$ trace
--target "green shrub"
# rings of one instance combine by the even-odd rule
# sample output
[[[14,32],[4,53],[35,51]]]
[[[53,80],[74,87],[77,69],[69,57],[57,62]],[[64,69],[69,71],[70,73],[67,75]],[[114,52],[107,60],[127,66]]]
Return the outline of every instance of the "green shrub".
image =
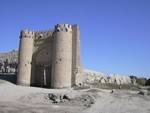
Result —
[[[146,84],[147,79],[142,77],[143,78],[137,78],[136,83],[137,81],[138,86],[139,85],[145,86]]]
[[[146,86],[150,86],[150,77],[146,82],[145,86],[146,84]]]

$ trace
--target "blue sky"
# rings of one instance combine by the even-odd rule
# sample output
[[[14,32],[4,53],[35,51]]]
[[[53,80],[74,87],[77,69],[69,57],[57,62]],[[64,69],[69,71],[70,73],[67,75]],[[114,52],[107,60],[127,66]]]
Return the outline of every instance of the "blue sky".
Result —
[[[150,77],[150,0],[0,0],[0,52],[6,52],[18,47],[19,41],[19,33],[21,29],[28,28],[32,30],[44,30],[52,28],[56,23],[62,23],[79,24],[81,33],[81,49],[82,63],[85,68],[91,69],[102,72],[107,73],[132,74],[141,76]]]

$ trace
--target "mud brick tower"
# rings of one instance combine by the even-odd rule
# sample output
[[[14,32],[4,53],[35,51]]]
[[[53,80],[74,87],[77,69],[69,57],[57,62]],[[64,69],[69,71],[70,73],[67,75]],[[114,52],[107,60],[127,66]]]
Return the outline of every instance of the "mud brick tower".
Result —
[[[18,62],[19,60],[17,79],[17,84],[21,85],[30,86],[35,86],[53,88],[66,88],[74,86],[76,84],[75,79],[76,81],[76,74],[80,72],[82,69],[81,70],[80,57],[80,37],[79,26],[77,25],[61,24],[57,24],[54,29],[46,31],[36,31],[22,30],[20,34],[19,56]]]

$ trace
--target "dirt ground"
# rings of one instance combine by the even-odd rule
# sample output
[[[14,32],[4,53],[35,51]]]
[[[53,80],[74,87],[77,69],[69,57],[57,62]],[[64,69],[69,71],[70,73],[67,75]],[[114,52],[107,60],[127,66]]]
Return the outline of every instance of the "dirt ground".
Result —
[[[3,80],[0,80],[0,113],[150,113],[150,96],[148,90],[143,96],[143,94],[139,94],[138,95],[139,91],[134,90],[114,90],[110,90],[93,88],[76,90],[70,89],[49,89],[30,87],[17,86],[17,85],[7,82]]]

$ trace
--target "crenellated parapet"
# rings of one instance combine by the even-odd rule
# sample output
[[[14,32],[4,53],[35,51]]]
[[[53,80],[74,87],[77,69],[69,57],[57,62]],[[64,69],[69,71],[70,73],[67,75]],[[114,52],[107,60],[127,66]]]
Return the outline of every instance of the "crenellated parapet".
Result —
[[[34,31],[30,31],[26,29],[24,30],[22,30],[20,34],[20,38],[34,38],[35,34]]]
[[[72,26],[68,24],[57,24],[55,27],[55,32],[72,32]]]

